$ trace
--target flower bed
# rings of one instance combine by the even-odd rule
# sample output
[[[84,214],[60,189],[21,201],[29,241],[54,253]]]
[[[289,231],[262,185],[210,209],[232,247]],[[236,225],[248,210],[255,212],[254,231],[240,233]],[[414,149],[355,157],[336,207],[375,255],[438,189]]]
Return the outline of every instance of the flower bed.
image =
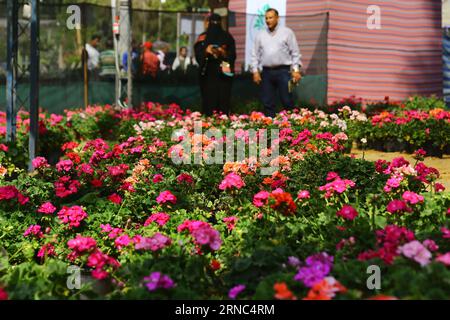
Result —
[[[29,174],[21,169],[21,161],[10,153],[25,146],[26,115],[20,124],[17,147],[2,144],[2,179],[0,190],[0,298],[21,299],[92,299],[97,298],[142,299],[317,299],[448,298],[450,271],[450,196],[437,181],[440,173],[420,162],[410,163],[400,157],[391,162],[358,160],[345,155],[351,143],[346,134],[348,119],[364,119],[364,115],[351,111],[343,117],[305,110],[280,114],[273,120],[255,112],[249,115],[202,118],[199,113],[184,112],[174,105],[166,106],[148,103],[140,111],[114,110],[109,106],[68,113],[51,125],[51,116],[44,114],[41,123],[59,139],[47,139],[50,152],[57,145],[61,156],[52,166],[45,157],[33,160],[34,171]],[[259,155],[271,155],[278,147],[279,155],[271,158],[269,165],[278,169],[268,175],[263,175],[261,169],[268,164],[246,154],[238,161],[228,159],[224,164],[211,161],[216,154],[211,153],[221,140],[255,147]],[[265,146],[255,142],[271,129],[277,129],[280,135]],[[215,128],[227,134],[221,138],[194,131],[199,119],[203,130]],[[193,145],[193,149],[179,149],[181,143]],[[380,284],[370,275],[379,271]],[[196,155],[203,161],[196,164]]]
[[[399,110],[391,112],[385,111],[371,117],[366,121],[353,121],[349,124],[351,135],[359,145],[361,147],[366,147],[381,151],[405,151],[411,153],[420,148],[424,149],[428,154],[440,157],[444,154],[450,154],[450,112],[439,108],[426,111],[414,110]],[[363,146],[362,139],[366,141],[367,146]]]

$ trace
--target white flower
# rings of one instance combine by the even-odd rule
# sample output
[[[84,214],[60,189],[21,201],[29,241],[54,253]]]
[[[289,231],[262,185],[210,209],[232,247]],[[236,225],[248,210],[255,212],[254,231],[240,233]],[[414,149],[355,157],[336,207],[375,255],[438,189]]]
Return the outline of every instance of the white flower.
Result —
[[[362,138],[360,141],[362,142],[360,143],[367,144],[367,139],[366,138]]]

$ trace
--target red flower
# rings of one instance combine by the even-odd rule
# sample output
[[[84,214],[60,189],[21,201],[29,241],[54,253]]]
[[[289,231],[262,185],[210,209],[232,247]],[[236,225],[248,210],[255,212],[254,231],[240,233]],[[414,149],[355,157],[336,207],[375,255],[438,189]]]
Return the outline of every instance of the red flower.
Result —
[[[386,210],[392,214],[397,213],[407,212],[411,212],[413,210],[407,206],[406,202],[405,202],[401,200],[392,200],[387,206]]]
[[[221,267],[221,265],[219,261],[215,259],[213,259],[210,265],[211,269],[214,271],[219,270]]]
[[[8,300],[8,294],[4,289],[0,287],[0,300]]]
[[[122,202],[122,198],[117,193],[113,193],[115,194],[112,194],[108,196],[108,200],[109,200],[114,203],[116,204],[120,204]]]
[[[358,215],[358,212],[352,206],[348,205],[344,205],[337,213],[337,216],[343,217],[343,218],[351,221],[355,219]]]
[[[281,188],[280,190],[279,188],[275,190],[270,194],[270,198],[274,200],[276,202],[271,205],[271,208],[281,212],[282,214],[286,215],[295,214],[295,212],[297,208],[295,202],[294,202],[291,194],[287,192],[284,192]]]
[[[297,300],[296,296],[291,292],[285,282],[277,283],[279,282],[275,283],[273,288],[274,288],[275,293],[274,297],[279,300]]]

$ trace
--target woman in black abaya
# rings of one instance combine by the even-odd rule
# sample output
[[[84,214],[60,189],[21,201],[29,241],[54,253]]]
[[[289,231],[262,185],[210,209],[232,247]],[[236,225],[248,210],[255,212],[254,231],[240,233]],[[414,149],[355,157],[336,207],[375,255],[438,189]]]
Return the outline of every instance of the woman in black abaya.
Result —
[[[229,114],[230,110],[231,90],[234,72],[234,64],[236,57],[235,39],[228,32],[223,30],[221,24],[221,17],[216,14],[211,14],[205,22],[206,31],[200,35],[194,47],[195,51],[195,55],[200,67],[200,85],[202,100],[202,112],[207,115],[212,115],[213,111],[219,111],[225,114]]]

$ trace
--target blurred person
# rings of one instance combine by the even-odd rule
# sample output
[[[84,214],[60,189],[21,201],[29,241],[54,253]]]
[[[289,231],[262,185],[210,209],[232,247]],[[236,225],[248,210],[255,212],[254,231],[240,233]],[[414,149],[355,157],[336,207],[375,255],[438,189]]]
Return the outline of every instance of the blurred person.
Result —
[[[292,92],[292,86],[297,84],[301,79],[300,69],[302,65],[300,52],[294,32],[289,28],[279,25],[279,15],[276,9],[271,8],[266,10],[265,17],[267,28],[261,31],[256,35],[251,56],[251,67],[253,74],[253,80],[257,85],[261,85],[261,99],[267,116],[274,117],[276,113],[275,96],[279,92],[283,107],[291,110],[294,106],[294,100]]]
[[[114,78],[116,73],[115,60],[115,52],[113,49],[114,45],[112,39],[108,39],[106,43],[106,49],[100,52],[100,58],[99,56],[100,64],[100,72],[99,76],[105,78]]]
[[[167,43],[162,41],[156,41],[154,45],[156,52],[156,54],[160,62],[159,69],[159,70],[164,71],[169,70],[170,66],[165,63],[166,56],[169,51],[170,47],[171,46]]]
[[[147,76],[151,76],[152,78],[156,78],[157,73],[159,69],[160,61],[155,53],[151,50],[152,48],[152,44],[149,40],[142,45],[143,51],[140,58],[141,62],[141,72],[144,77]]]
[[[188,52],[186,47],[181,47],[179,51],[179,54],[174,61],[172,66],[172,70],[174,70],[174,71],[178,69],[186,73],[187,70],[190,65],[195,65],[197,64],[195,60],[196,59],[189,58],[187,54]]]
[[[135,75],[138,71],[139,67],[139,49],[137,44],[135,40],[132,40],[131,47],[131,73]],[[123,53],[122,58],[122,69],[126,74],[128,70],[128,53],[127,51]]]
[[[93,35],[89,43],[86,43],[85,48],[88,55],[88,59],[87,66],[89,71],[93,71],[98,69],[99,68],[100,58],[100,54],[97,48],[101,40],[101,36],[99,35]]]
[[[200,68],[200,85],[202,100],[202,112],[207,115],[212,115],[213,111],[219,111],[229,115],[230,109],[231,95],[231,91],[234,72],[234,65],[236,58],[236,54],[235,41],[231,34],[222,29],[221,18],[218,14],[210,14],[205,21],[205,27],[206,31],[201,34],[194,45],[195,53],[195,57],[199,64]]]

